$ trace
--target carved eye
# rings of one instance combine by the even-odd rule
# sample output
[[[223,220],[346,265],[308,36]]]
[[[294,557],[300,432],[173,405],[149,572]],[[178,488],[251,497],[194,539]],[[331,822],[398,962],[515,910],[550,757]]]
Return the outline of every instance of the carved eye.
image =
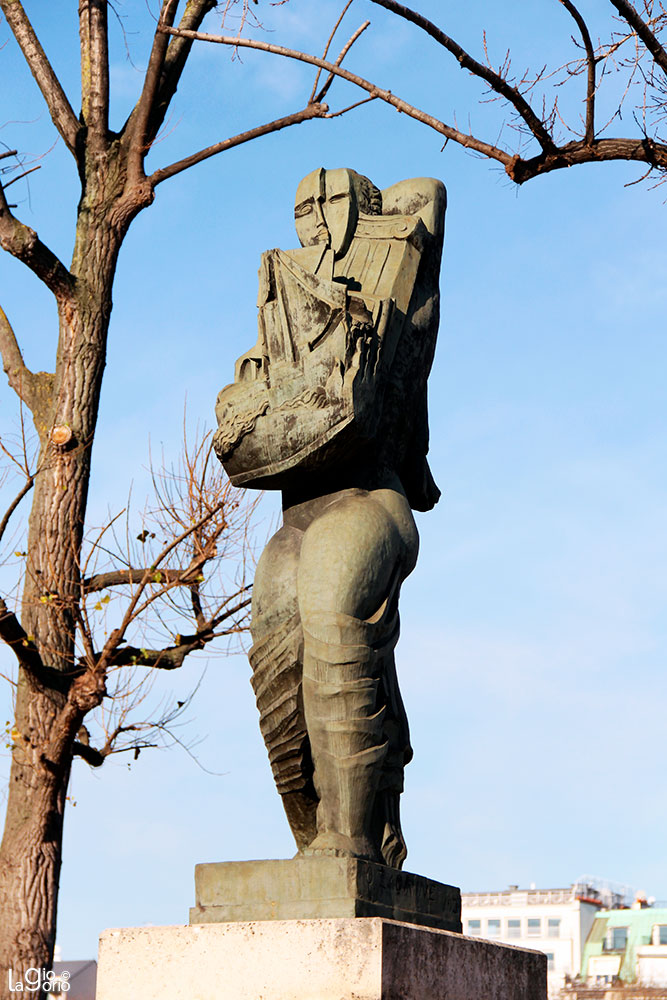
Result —
[[[313,209],[313,203],[311,199],[310,201],[304,202],[299,205],[295,207],[295,217],[300,218],[312,213]]]
[[[328,199],[330,203],[338,202],[338,201],[349,198],[349,195],[345,192],[334,194]]]

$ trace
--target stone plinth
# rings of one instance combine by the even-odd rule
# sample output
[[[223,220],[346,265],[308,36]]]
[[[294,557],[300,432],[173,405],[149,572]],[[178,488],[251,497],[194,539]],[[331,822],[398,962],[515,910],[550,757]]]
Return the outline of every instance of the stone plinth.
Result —
[[[300,857],[290,860],[268,860],[198,864],[195,869],[195,905],[190,912],[190,924],[266,920],[297,920],[321,918],[380,917],[451,931],[461,932],[461,902],[459,889],[430,879],[359,859],[321,856],[317,857]]]
[[[160,927],[105,931],[100,941],[97,1000],[117,1000],[122,997],[145,1000],[282,1000],[546,1000],[546,955],[461,935],[377,918],[347,919],[242,922],[181,927]]]

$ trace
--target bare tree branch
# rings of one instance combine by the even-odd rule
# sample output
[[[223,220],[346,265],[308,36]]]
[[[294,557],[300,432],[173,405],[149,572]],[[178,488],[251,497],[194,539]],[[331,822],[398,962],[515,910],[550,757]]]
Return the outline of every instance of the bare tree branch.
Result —
[[[582,164],[612,160],[625,160],[643,162],[662,169],[667,169],[667,145],[655,143],[649,139],[608,138],[596,140],[590,145],[584,142],[569,143],[561,147],[552,155],[543,154],[526,160],[516,156],[507,171],[509,175],[517,184],[521,184],[532,178],[566,167]]]
[[[72,747],[73,755],[81,758],[92,767],[100,767],[105,761],[108,754],[93,747],[76,740]]]
[[[251,598],[248,597],[206,622],[202,628],[192,635],[178,635],[176,645],[157,650],[128,646],[119,647],[109,659],[109,666],[119,666],[138,665],[169,670],[179,668],[190,653],[204,648],[210,642],[219,636],[216,630],[222,622],[237,614],[251,604]]]
[[[328,52],[334,37],[345,15],[352,4],[353,0],[348,0],[344,7],[329,36],[323,54],[322,58],[327,59]],[[319,80],[321,73],[321,68],[319,68],[316,75],[309,100],[309,104],[315,102],[315,97]]]
[[[483,149],[469,137],[451,130],[448,138],[504,163],[508,175],[518,184],[545,173],[573,165],[611,160],[632,160],[646,163],[653,167],[667,169],[667,145],[647,138],[616,138],[594,139],[595,59],[587,26],[570,0],[564,4],[580,28],[586,49],[588,73],[586,129],[584,141],[574,141],[558,146],[549,134],[540,134],[546,127],[539,119],[531,120],[532,111],[521,95],[500,76],[472,59],[460,46],[424,17],[395,0],[371,0],[420,27],[440,43],[458,59],[460,65],[486,81],[494,93],[505,98],[519,113],[543,147],[539,155],[525,159],[518,155],[505,159],[497,155],[497,148]],[[611,0],[649,49],[660,66],[667,67],[667,59],[655,35],[626,0]]]
[[[74,684],[80,680],[88,672],[83,664],[66,671],[57,669],[45,664],[31,636],[26,633],[14,612],[10,611],[4,599],[0,597],[0,639],[10,647],[29,678],[46,689],[57,691],[63,694],[68,694]]]
[[[377,99],[377,95],[371,95],[371,96],[356,102],[335,112],[329,113],[325,116],[328,119],[339,117],[354,109]]]
[[[214,43],[237,47],[244,47],[268,52],[320,67],[365,90],[372,96],[381,99],[401,112],[427,125],[444,136],[500,162],[507,168],[514,160],[513,156],[500,148],[449,126],[433,116],[424,112],[386,90],[341,67],[309,54],[257,40],[215,35],[199,32],[185,32],[187,37]],[[179,35],[178,29],[163,28],[159,29],[173,35]]]
[[[171,721],[171,717],[167,717],[166,721],[135,725],[119,725],[108,735],[102,748],[98,749],[90,745],[88,733],[86,727],[82,725],[78,735],[85,737],[75,741],[73,745],[73,754],[79,757],[91,766],[99,768],[112,753],[133,752],[137,758],[141,749],[156,748],[160,745],[156,743],[150,743],[145,740],[138,740],[125,747],[116,748],[114,745],[119,736],[125,733],[138,732],[144,729],[160,729]]]
[[[111,587],[138,584],[145,577],[150,578],[151,574],[159,573],[161,581],[166,585],[181,584],[185,586],[190,586],[194,574],[200,571],[189,567],[156,570],[153,566],[148,568],[131,568],[100,573],[84,579],[83,584],[84,592],[88,594],[100,591]]]
[[[314,118],[327,118],[328,108],[326,104],[310,104],[300,111],[249,130],[238,135],[214,144],[168,166],[154,171],[148,179],[153,187],[165,180],[219,153],[259,137]]]
[[[34,230],[19,221],[12,213],[1,185],[0,186],[0,246],[29,267],[54,294],[59,301],[66,299],[72,290],[74,280],[68,270],[56,256],[38,237]],[[0,0],[1,4],[8,0]]]
[[[195,582],[190,588],[192,609],[197,626],[198,631],[204,630],[206,627],[206,620],[203,611],[199,582]]]
[[[183,701],[177,701],[173,708],[157,720],[128,724],[123,721],[106,734],[104,745],[99,750],[91,746],[88,730],[83,725],[77,735],[79,739],[73,744],[73,753],[83,759],[91,766],[100,767],[109,756],[116,753],[133,752],[135,761],[143,749],[160,747],[160,742],[148,742],[148,737],[137,737],[128,745],[117,747],[116,742],[119,737],[127,733],[156,732],[162,736],[166,735],[190,753],[188,747],[180,741],[170,729],[170,727],[190,703],[199,687],[198,683],[193,692]],[[120,718],[125,719],[127,713],[123,712]]]
[[[58,79],[34,31],[20,0],[0,0],[0,6],[46,103],[54,125],[72,153],[76,154],[76,141],[80,128],[80,124]]]
[[[109,81],[108,25],[107,20],[107,0],[79,0],[79,24],[81,55],[81,85],[82,115],[88,129],[88,142],[92,152],[101,152],[108,147]]]
[[[644,44],[662,70],[667,74],[667,52],[651,29],[644,21],[628,0],[609,0],[612,4],[635,32]]]
[[[41,169],[41,165],[37,165],[24,171],[10,180],[5,182],[3,186],[5,190],[10,186],[16,183],[37,170]]]
[[[2,538],[12,515],[22,500],[32,488],[34,484],[34,476],[29,476],[24,485],[11,503],[0,522],[0,539]]]
[[[14,332],[3,309],[0,306],[0,353],[3,363],[3,368],[8,378],[9,384],[19,397],[33,413],[41,408],[50,399],[53,383],[53,375],[44,372],[34,373],[26,366]]]
[[[175,94],[192,46],[192,40],[184,37],[171,39],[165,55],[163,67],[158,89],[153,102],[153,106],[149,118],[146,140],[149,144],[154,140],[163,122],[170,104]],[[216,0],[189,0],[178,27],[185,30],[198,30],[206,15],[216,7]]]
[[[10,385],[28,407],[31,407],[31,391],[34,374],[26,365],[13,329],[3,309],[0,306],[0,352],[2,356],[4,370],[8,378]]]
[[[462,68],[481,78],[497,93],[506,99],[516,110],[540,144],[545,152],[555,151],[555,142],[544,124],[517,88],[513,86],[499,74],[475,60],[456,42],[447,35],[427,18],[395,0],[371,0],[421,28],[455,57]]]
[[[203,516],[183,530],[162,549],[151,566],[145,570],[129,602],[119,626],[111,631],[100,655],[97,666],[100,672],[106,671],[107,665],[121,643],[129,626],[148,606],[174,586],[174,583],[166,583],[161,580],[157,591],[140,604],[143,595],[146,589],[153,580],[161,565],[171,552],[187,539],[195,534],[215,516],[218,510],[214,509],[206,512]],[[191,568],[203,566],[210,556],[202,554],[192,559]]]
[[[335,62],[336,67],[340,65],[352,46],[361,35],[370,25],[370,21],[366,20],[352,35],[341,51]],[[317,103],[322,102],[335,78],[334,74],[330,73],[327,79],[315,99]]]
[[[40,671],[43,667],[42,659],[34,643],[27,635],[14,612],[10,611],[4,599],[0,597],[0,637],[13,651],[20,664],[30,671],[35,672]]]
[[[589,30],[584,19],[571,0],[560,0],[561,4],[566,8],[575,21],[580,31],[586,52],[587,68],[586,124],[585,129],[585,140],[589,145],[593,142],[595,134],[595,103],[596,81],[596,63],[594,50]]]
[[[150,145],[149,132],[149,124],[160,82],[169,41],[166,30],[172,26],[178,6],[179,0],[162,0],[160,15],[154,36],[153,43],[141,95],[126,125],[125,134],[129,142],[128,165],[128,173],[132,182],[138,183],[144,176],[143,165],[144,159]]]
[[[202,637],[192,637],[190,641],[186,641],[191,637],[182,637],[186,640],[177,645],[159,650],[155,650],[130,646],[124,646],[116,650],[109,660],[109,667],[136,665],[167,670],[177,669],[181,667],[185,658],[189,653],[203,649],[207,641],[213,638],[211,635],[210,639]]]
[[[188,36],[210,42],[265,51],[318,66],[348,81],[430,127],[461,145],[502,163],[510,177],[519,184],[533,177],[568,166],[589,162],[618,159],[641,161],[663,169],[667,167],[667,145],[647,139],[608,138],[599,140],[571,142],[559,147],[549,135],[547,145],[545,135],[542,153],[534,157],[525,159],[450,126],[347,70],[314,56],[261,41],[196,32],[187,32]],[[507,93],[508,84],[500,76],[475,63],[483,71],[480,75],[518,110],[515,89],[510,87],[511,95]],[[372,0],[387,8],[407,17],[437,35],[441,34],[437,28],[425,19],[392,0]],[[465,65],[473,71],[467,60],[471,58],[455,43],[450,40],[451,51],[463,53]],[[161,28],[171,34],[178,34],[177,29]]]

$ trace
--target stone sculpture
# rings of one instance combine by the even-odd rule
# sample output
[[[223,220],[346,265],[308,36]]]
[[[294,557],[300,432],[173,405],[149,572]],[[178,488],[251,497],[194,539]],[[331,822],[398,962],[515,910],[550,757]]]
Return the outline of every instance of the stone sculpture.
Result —
[[[419,540],[411,509],[430,510],[440,497],[426,461],[428,446],[426,382],[432,361],[439,318],[438,282],[446,202],[444,185],[432,179],[405,180],[381,192],[368,179],[348,169],[317,169],[302,180],[296,194],[295,219],[301,249],[264,252],[259,275],[259,338],[254,348],[237,360],[234,383],[221,391],[217,404],[216,451],[234,484],[283,491],[283,525],[267,544],[258,565],[253,590],[250,660],[262,731],[278,790],[300,853],[361,857],[400,869],[407,853],[398,815],[404,767],[412,757],[407,720],[397,681],[393,652],[399,635],[398,600],[401,584],[415,566]]]

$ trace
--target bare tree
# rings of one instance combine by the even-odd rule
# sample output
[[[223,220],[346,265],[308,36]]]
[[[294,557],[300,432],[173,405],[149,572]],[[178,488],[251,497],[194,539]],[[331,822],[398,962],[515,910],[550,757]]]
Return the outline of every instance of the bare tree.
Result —
[[[18,712],[8,735],[13,767],[19,762],[43,794],[41,805],[46,808],[43,772],[51,761],[79,757],[97,768],[112,754],[132,752],[136,760],[142,750],[183,742],[174,730],[190,701],[153,703],[152,688],[158,671],[179,669],[188,655],[198,650],[226,651],[230,641],[247,628],[250,602],[250,527],[257,499],[249,500],[242,491],[232,487],[213,454],[209,434],[197,435],[192,445],[186,437],[180,461],[152,472],[152,498],[140,515],[128,508],[85,532],[73,557],[78,569],[78,590],[68,603],[72,616],[72,645],[68,669],[56,670],[48,660],[48,647],[37,648],[35,636],[25,630],[0,597],[0,629],[21,663],[28,661],[31,690],[46,690],[59,696],[46,747],[36,744],[32,729],[21,726]],[[25,436],[21,432],[18,455],[0,440],[0,447],[23,482],[0,524],[0,540],[22,498],[42,476],[42,448],[32,466]],[[39,607],[62,605],[63,582],[52,576],[59,588],[39,591]],[[24,907],[40,871],[32,872],[24,866],[18,905]],[[29,550],[12,552],[23,563],[23,589],[26,593],[32,568]],[[5,843],[22,830],[8,809]],[[12,862],[20,862],[20,847],[14,841]],[[14,952],[9,961],[15,972],[19,967]],[[71,550],[72,536],[61,541]],[[17,700],[21,693],[20,681],[15,685]],[[49,814],[41,818],[48,831]],[[34,701],[29,704],[34,719]]]
[[[193,33],[218,5],[224,15],[235,6],[243,24],[250,15],[250,1],[161,0],[139,98],[119,131],[110,130],[108,0],[80,0],[81,110],[77,115],[20,0],[0,0],[0,7],[38,87],[58,136],[74,159],[81,183],[72,260],[68,267],[15,212],[9,187],[28,173],[15,149],[0,153],[0,245],[33,272],[54,296],[59,324],[57,346],[47,371],[30,371],[10,319],[0,308],[0,351],[9,383],[34,422],[39,447],[34,464],[22,460],[20,489],[0,523],[1,534],[26,495],[31,494],[21,602],[0,597],[0,638],[12,649],[18,663],[11,772],[4,834],[0,848],[0,997],[7,991],[7,969],[50,966],[53,954],[64,809],[72,759],[77,753],[94,765],[125,744],[137,751],[147,739],[144,724],[131,721],[121,706],[115,718],[105,717],[105,738],[94,748],[83,724],[87,715],[103,705],[108,692],[132,691],[132,681],[116,681],[118,669],[177,668],[187,656],[242,623],[247,598],[244,579],[204,600],[204,569],[217,560],[234,524],[247,522],[234,508],[240,502],[212,472],[207,452],[186,458],[185,492],[174,490],[174,479],[157,481],[162,500],[156,507],[157,524],[140,532],[139,553],[102,570],[96,566],[104,539],[90,541],[85,524],[93,445],[105,359],[117,256],[133,219],[153,202],[156,186],[203,160],[259,136],[331,114],[323,101],[327,85],[292,113],[221,140],[150,173],[145,160],[155,142],[190,56]],[[170,641],[154,642],[140,632],[159,601],[171,601],[174,618],[188,611],[194,623],[187,635],[179,628]],[[106,636],[95,621],[102,614],[109,620]],[[202,463],[207,475],[198,478]]]

